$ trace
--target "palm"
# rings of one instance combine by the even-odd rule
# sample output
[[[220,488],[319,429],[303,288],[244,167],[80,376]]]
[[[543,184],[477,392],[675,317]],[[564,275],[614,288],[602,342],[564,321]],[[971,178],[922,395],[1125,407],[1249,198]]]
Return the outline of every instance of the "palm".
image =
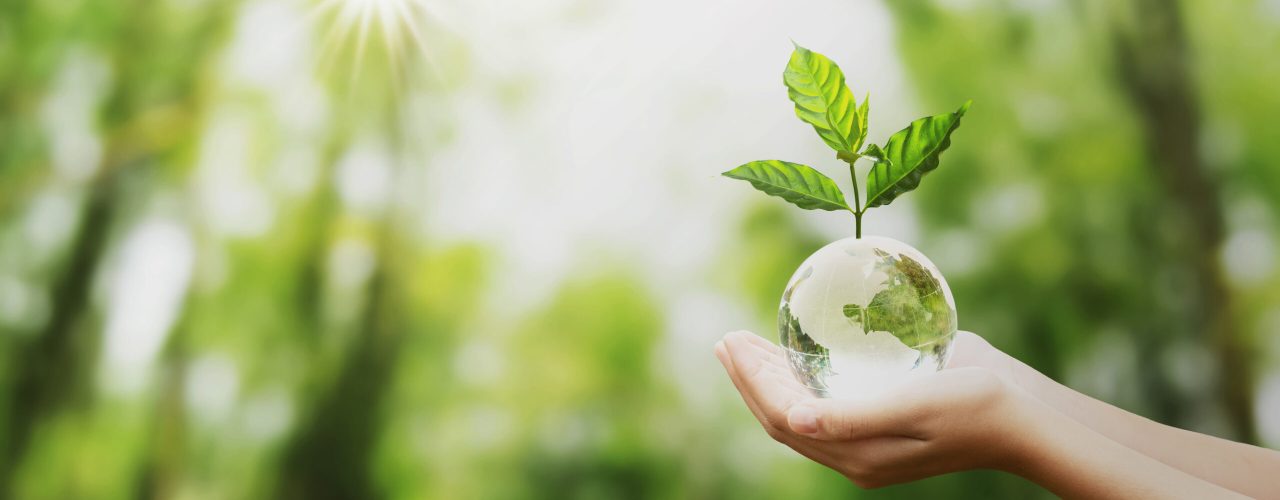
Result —
[[[958,331],[952,346],[953,352],[952,356],[946,367],[947,370],[968,367],[982,368],[995,374],[1005,381],[1025,391],[1033,397],[1040,398],[1040,392],[1032,380],[1027,380],[1027,374],[1035,371],[1020,369],[1023,365],[1018,360],[1003,353],[977,334],[966,331]]]
[[[861,401],[819,399],[792,374],[781,348],[746,332],[731,334],[716,347],[716,353],[749,408],[771,437],[808,457],[840,472],[861,485],[872,486],[901,482],[975,466],[987,466],[998,457],[999,447],[988,447],[986,455],[967,451],[993,437],[983,431],[1001,426],[969,425],[972,419],[1002,414],[998,409],[1009,393],[1005,379],[980,366],[966,365],[911,380],[893,389],[893,397]],[[818,415],[811,427],[797,420],[803,414]],[[961,337],[961,345],[973,341]],[[961,357],[962,364],[971,360]]]

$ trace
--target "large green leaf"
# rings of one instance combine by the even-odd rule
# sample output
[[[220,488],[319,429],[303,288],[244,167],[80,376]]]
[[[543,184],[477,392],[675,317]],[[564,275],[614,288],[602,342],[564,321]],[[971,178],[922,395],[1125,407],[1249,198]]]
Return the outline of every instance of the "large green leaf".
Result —
[[[852,210],[848,206],[843,194],[833,180],[812,168],[804,165],[777,160],[751,161],[721,175],[748,181],[757,189],[770,195],[779,197],[803,209],[834,210]]]
[[[960,125],[961,118],[970,106],[971,101],[966,103],[955,112],[918,119],[909,126],[891,136],[882,149],[871,145],[863,155],[873,158],[875,162],[867,177],[867,207],[886,205],[902,194],[915,189],[924,175],[938,167],[940,154],[950,146],[950,134]]]
[[[802,120],[812,125],[824,142],[838,152],[857,153],[863,134],[855,97],[846,85],[844,75],[834,62],[820,54],[796,45],[784,73],[784,79],[790,99],[794,102],[796,115]]]

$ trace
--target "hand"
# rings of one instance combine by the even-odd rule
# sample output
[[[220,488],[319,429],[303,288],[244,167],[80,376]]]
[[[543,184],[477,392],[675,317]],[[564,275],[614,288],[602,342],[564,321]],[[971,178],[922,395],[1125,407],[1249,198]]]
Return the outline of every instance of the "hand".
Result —
[[[1039,374],[1014,358],[997,349],[979,335],[966,331],[957,331],[951,347],[952,355],[946,369],[977,367],[988,370],[1001,378],[1006,382],[1018,387],[1040,400],[1045,394],[1044,385]]]
[[[794,377],[780,348],[748,332],[732,332],[716,345],[715,351],[747,405],[771,437],[798,452],[837,471],[860,486],[870,488],[899,483],[960,470],[983,468],[1014,470],[1030,448],[1029,440],[1021,430],[1029,427],[1040,404],[998,374],[982,367],[970,366],[913,379],[874,399],[862,401],[817,398]]]
[[[1238,498],[1238,491],[1255,492],[1266,498],[1275,492],[1264,474],[1280,456],[1271,451],[1161,426],[1071,392],[997,350],[975,335],[960,331],[953,360],[945,371],[913,379],[873,399],[861,401],[816,398],[793,376],[780,348],[754,335],[736,331],[717,344],[715,351],[749,408],[772,438],[839,472],[862,487],[878,487],[966,469],[991,468],[1016,473],[1065,498]],[[1038,389],[1042,394],[1033,397],[1025,387]]]
[[[999,350],[977,335],[959,331],[952,345],[953,353],[947,370],[965,367],[979,367],[989,370],[1032,397],[1078,424],[1117,443],[1183,472],[1219,486],[1260,498],[1280,498],[1280,484],[1269,480],[1268,471],[1280,470],[1280,452],[1225,440],[1160,424],[1074,391]],[[1181,487],[1178,492],[1185,494],[1191,489]]]

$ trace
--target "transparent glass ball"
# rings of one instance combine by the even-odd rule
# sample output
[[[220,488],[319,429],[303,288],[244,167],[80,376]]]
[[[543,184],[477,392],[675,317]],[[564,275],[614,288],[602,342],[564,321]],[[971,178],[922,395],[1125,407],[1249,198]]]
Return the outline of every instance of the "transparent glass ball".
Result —
[[[910,378],[939,370],[947,363],[958,322],[954,299],[939,269],[919,251],[904,243],[885,237],[846,238],[824,246],[805,260],[790,279],[782,298],[779,314],[781,344],[798,379],[820,397],[857,398],[875,394]]]

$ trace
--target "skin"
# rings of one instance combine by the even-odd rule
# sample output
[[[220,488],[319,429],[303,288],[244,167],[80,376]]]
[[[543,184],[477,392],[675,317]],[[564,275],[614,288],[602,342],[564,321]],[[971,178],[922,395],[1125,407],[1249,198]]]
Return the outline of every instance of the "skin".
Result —
[[[1274,478],[1280,471],[1280,452],[1197,433],[1161,424],[1081,394],[1057,382],[992,346],[978,335],[962,331],[957,335],[955,353],[948,367],[986,367],[1059,412],[1116,442],[1186,473],[1255,498],[1280,498],[1280,481]]]
[[[1077,397],[1069,397],[1015,364],[975,335],[962,331],[955,347],[957,356],[947,370],[908,381],[893,389],[891,397],[850,400],[816,398],[794,378],[779,347],[749,332],[733,332],[716,345],[715,352],[747,406],[771,437],[809,458],[839,472],[861,487],[874,488],[962,470],[995,469],[1023,476],[1066,498],[1245,498],[1239,492],[1276,497],[1275,485],[1258,484],[1267,476],[1224,470],[1213,457],[1172,460],[1159,454],[1193,455],[1222,453],[1222,457],[1237,457],[1239,444],[1180,436],[1179,446],[1234,445],[1184,448],[1177,454],[1176,445],[1165,443],[1136,448],[1125,443],[1142,442],[1143,436],[1125,436],[1124,442],[1107,434],[1134,432],[1134,427],[1109,427],[1113,420],[1129,425],[1132,419],[1094,413],[1123,412],[1103,404],[1094,409]],[[1149,440],[1174,436],[1148,420]],[[1106,424],[1101,430],[1090,428],[1090,421]],[[1256,465],[1280,471],[1264,460]],[[1242,460],[1254,463],[1252,453]]]

